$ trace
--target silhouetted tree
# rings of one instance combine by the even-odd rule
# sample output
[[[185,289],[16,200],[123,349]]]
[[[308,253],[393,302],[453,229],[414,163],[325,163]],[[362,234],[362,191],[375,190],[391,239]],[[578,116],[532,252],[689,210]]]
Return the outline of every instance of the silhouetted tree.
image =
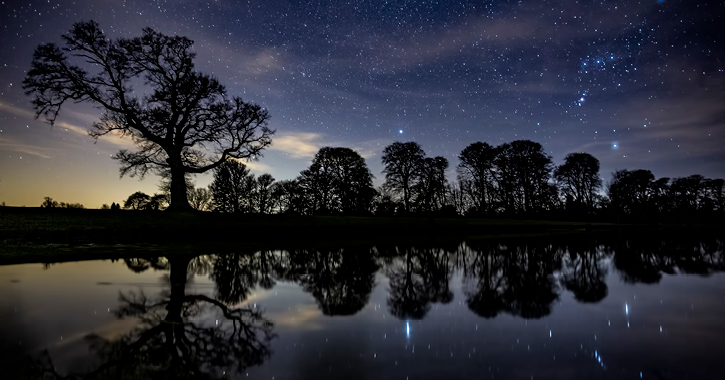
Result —
[[[414,196],[416,207],[418,211],[437,211],[445,205],[446,200],[445,195],[447,180],[446,182],[445,172],[449,166],[448,160],[439,156],[434,158],[426,157],[420,163],[419,177],[417,182],[413,187]]]
[[[385,182],[383,186],[397,193],[402,195],[404,210],[407,212],[411,211],[411,205],[412,187],[418,180],[421,174],[421,166],[422,162],[425,157],[425,153],[419,144],[415,142],[395,142],[383,149],[382,162],[384,166]]]
[[[708,200],[709,200],[712,210],[721,213],[725,213],[725,180],[720,178],[718,179],[714,179],[708,180],[707,184],[706,184]]]
[[[565,158],[565,163],[557,167],[554,172],[554,176],[561,187],[562,191],[565,196],[570,196],[573,200],[574,204],[583,206],[586,211],[590,212],[594,209],[597,196],[602,184],[601,178],[599,176],[599,160],[587,153],[569,153]]]
[[[202,211],[210,211],[212,208],[212,193],[209,188],[197,187],[199,188],[194,187],[189,193],[189,202],[192,207],[197,210]]]
[[[138,191],[130,195],[126,200],[123,207],[126,209],[139,210],[145,210],[150,202],[151,198],[150,196],[142,192]]]
[[[51,198],[52,197],[44,197],[44,201],[42,202],[41,207],[46,208],[55,208],[59,206],[59,203]]]
[[[485,142],[478,142],[468,145],[458,156],[460,162],[457,167],[458,179],[461,184],[461,189],[470,195],[476,212],[483,213],[488,213],[492,210],[495,197],[495,160],[499,150]],[[467,186],[463,186],[464,182]]]
[[[673,207],[672,203],[670,187],[670,178],[664,177],[652,182],[650,186],[650,193],[648,210],[661,214],[665,214],[671,211]]]
[[[673,210],[677,212],[678,216],[683,220],[695,221],[701,208],[706,204],[707,193],[706,192],[707,181],[702,175],[692,175],[684,178],[674,178],[670,186],[671,199]]]
[[[36,48],[31,69],[23,82],[27,95],[34,95],[33,102],[37,116],[44,115],[51,124],[55,121],[62,105],[67,101],[88,102],[105,110],[99,122],[95,123],[90,133],[94,138],[114,132],[130,137],[138,147],[137,151],[122,150],[113,157],[121,162],[121,175],[144,175],[150,170],[156,172],[167,170],[171,173],[171,210],[189,210],[185,181],[186,173],[202,173],[223,164],[230,158],[245,159],[256,159],[270,143],[274,131],[267,128],[268,112],[257,105],[248,103],[237,97],[228,98],[225,87],[212,77],[195,71],[193,62],[195,55],[191,50],[193,41],[185,37],[164,35],[146,27],[141,37],[109,40],[96,22],[77,22],[70,31],[62,36],[67,48],[61,48],[52,43],[42,44]],[[151,92],[143,95],[139,86],[142,81]],[[85,67],[72,64],[69,56],[83,62]],[[94,74],[87,72],[91,68],[97,68],[98,72]]]
[[[475,206],[474,206],[470,181],[466,180],[460,180],[456,183],[449,184],[446,189],[446,204],[452,206],[455,211],[456,215],[475,214],[479,209]]]
[[[297,180],[283,180],[273,184],[271,188],[272,203],[277,207],[278,212],[283,213],[290,213],[301,214],[307,212],[304,190],[300,185]]]
[[[270,213],[274,205],[273,203],[274,199],[272,195],[272,186],[275,180],[272,175],[266,173],[257,177],[254,191],[256,208],[258,212],[263,214]]]
[[[495,160],[497,171],[497,183],[500,194],[502,206],[509,212],[524,212],[529,213],[544,210],[548,205],[552,189],[549,182],[553,166],[551,157],[545,153],[541,144],[527,140],[518,140],[511,143],[505,143],[498,147],[498,153]]]
[[[610,206],[614,211],[618,215],[644,214],[647,210],[652,192],[652,184],[654,180],[654,175],[648,170],[619,170],[612,173],[612,179],[607,185],[607,192],[610,202]]]
[[[212,199],[213,209],[217,211],[234,213],[249,212],[251,209],[251,201],[254,182],[254,177],[244,163],[234,160],[229,160],[214,169],[214,178],[209,187],[212,195]]]
[[[297,181],[305,193],[311,212],[331,212],[356,213],[368,211],[375,192],[372,186],[372,175],[367,166],[364,159],[356,152],[348,148],[341,148],[323,147],[316,154],[309,168],[301,172]]]
[[[374,215],[379,216],[394,216],[399,205],[394,198],[390,190],[384,187],[380,187],[376,189],[377,193],[372,202],[372,207]]]

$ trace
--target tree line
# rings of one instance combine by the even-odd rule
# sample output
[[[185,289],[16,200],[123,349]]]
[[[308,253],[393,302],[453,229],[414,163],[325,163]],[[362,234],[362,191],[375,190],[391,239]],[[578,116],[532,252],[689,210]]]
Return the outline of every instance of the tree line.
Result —
[[[622,221],[721,221],[725,208],[725,181],[696,175],[672,179],[665,177],[656,179],[649,170],[617,170],[605,185],[600,175],[599,159],[587,153],[569,153],[561,165],[556,166],[540,144],[529,140],[519,140],[496,146],[483,142],[472,143],[460,151],[455,180],[447,179],[448,161],[445,157],[429,157],[417,142],[396,142],[384,148],[382,157],[384,182],[378,189],[373,186],[373,176],[362,156],[350,148],[338,147],[324,147],[319,150],[308,167],[294,179],[277,181],[270,174],[254,175],[240,160],[227,160],[213,170],[213,182],[207,187],[196,187],[187,180],[187,198],[196,210],[232,213],[289,213],[303,215],[421,215],[487,217],[578,218]],[[126,200],[123,207],[131,209],[163,209],[168,202],[168,196],[135,193]]]

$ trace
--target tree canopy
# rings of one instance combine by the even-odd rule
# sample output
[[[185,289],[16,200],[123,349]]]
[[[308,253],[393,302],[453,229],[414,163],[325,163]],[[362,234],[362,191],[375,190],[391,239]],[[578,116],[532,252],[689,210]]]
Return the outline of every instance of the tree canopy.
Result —
[[[169,210],[191,210],[187,196],[185,175],[202,173],[219,166],[230,158],[254,160],[270,145],[274,131],[267,127],[269,115],[266,109],[227,94],[226,88],[214,77],[194,70],[195,53],[191,51],[193,41],[185,37],[165,35],[146,27],[140,37],[109,40],[95,21],[76,23],[68,33],[61,35],[66,47],[62,48],[53,43],[40,44],[35,51],[31,68],[23,83],[27,94],[32,96],[37,118],[42,115],[53,125],[65,101],[90,103],[102,109],[103,113],[88,133],[95,138],[111,133],[130,137],[137,147],[135,151],[121,150],[113,158],[119,161],[121,175],[142,176],[150,171],[158,174],[169,173],[171,181],[171,200]]]

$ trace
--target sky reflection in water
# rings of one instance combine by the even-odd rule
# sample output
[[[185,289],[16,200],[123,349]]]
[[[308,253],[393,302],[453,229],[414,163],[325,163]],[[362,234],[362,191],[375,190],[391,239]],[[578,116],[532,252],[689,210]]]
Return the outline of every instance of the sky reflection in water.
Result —
[[[28,362],[21,360],[29,352],[49,369],[49,360],[60,375],[73,371],[88,374],[105,365],[98,378],[122,374],[132,378],[128,368],[137,368],[134,376],[162,373],[179,377],[290,379],[348,378],[353,379],[488,378],[681,378],[720,378],[725,371],[720,354],[725,351],[725,332],[723,300],[725,258],[721,239],[559,239],[554,240],[469,242],[432,246],[378,245],[319,250],[311,249],[164,258],[150,258],[53,264],[45,269],[41,263],[0,267],[0,347],[2,372],[21,377]],[[47,347],[48,356],[38,356]]]

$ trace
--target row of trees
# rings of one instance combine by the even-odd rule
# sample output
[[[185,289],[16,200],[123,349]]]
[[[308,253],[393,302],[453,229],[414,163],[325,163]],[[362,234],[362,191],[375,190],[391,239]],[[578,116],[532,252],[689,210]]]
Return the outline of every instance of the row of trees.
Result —
[[[85,208],[83,204],[79,203],[75,203],[59,202],[50,197],[45,197],[40,207],[45,208],[64,208],[83,209]]]
[[[502,216],[580,217],[625,220],[668,217],[672,220],[704,220],[709,217],[720,218],[725,210],[725,188],[723,179],[710,180],[698,175],[674,179],[664,178],[656,179],[649,170],[617,170],[605,187],[601,178],[599,160],[587,153],[570,153],[561,165],[555,166],[540,144],[525,139],[495,146],[482,142],[471,143],[459,154],[456,181],[449,181],[445,176],[450,163],[443,157],[428,157],[420,145],[414,142],[396,142],[384,148],[382,158],[385,181],[377,190],[372,184],[373,176],[362,157],[352,149],[340,147],[325,147],[319,150],[308,167],[296,179],[277,181],[269,174],[255,176],[240,160],[229,160],[214,169],[214,180],[207,189],[187,185],[188,200],[196,209],[235,213],[292,213],[299,214],[392,215],[429,214],[497,217]]]

